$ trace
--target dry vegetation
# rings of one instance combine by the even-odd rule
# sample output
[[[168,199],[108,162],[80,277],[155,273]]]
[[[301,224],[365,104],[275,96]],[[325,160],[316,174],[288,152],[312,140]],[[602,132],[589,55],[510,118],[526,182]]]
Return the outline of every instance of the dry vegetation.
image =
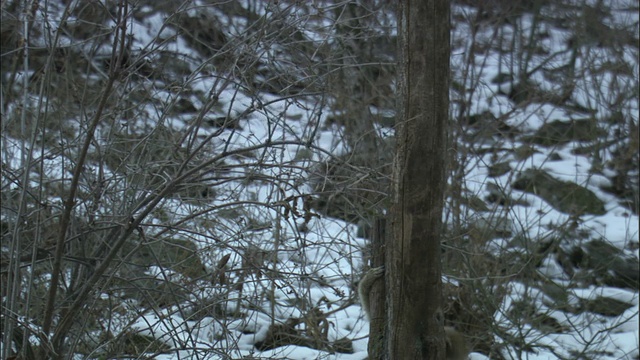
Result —
[[[337,325],[336,316],[354,305],[353,285],[364,265],[365,241],[374,222],[387,210],[395,115],[395,21],[388,3],[375,0],[366,6],[355,2],[167,1],[6,1],[1,2],[2,151],[1,280],[3,358],[36,359],[77,354],[89,358],[146,357],[188,350],[229,358],[292,344],[323,350],[322,354],[354,352],[362,324]],[[447,322],[467,333],[473,349],[494,359],[523,357],[526,351],[551,351],[559,358],[599,358],[616,355],[607,345],[624,322],[611,322],[603,334],[589,335],[594,323],[638,316],[638,201],[638,2],[538,1],[534,2],[492,1],[453,3],[450,150],[444,264],[450,282],[446,285]],[[628,290],[633,299],[576,298],[577,291],[592,288]],[[579,339],[569,344],[541,342],[546,334],[569,334]],[[562,173],[552,171],[557,163],[576,165]],[[602,223],[617,218],[612,230]]]

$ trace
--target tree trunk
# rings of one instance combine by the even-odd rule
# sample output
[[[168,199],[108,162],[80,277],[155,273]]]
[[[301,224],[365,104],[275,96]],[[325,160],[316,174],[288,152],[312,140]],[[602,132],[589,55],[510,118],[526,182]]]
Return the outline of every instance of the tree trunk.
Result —
[[[446,127],[448,118],[449,36],[449,2],[444,0],[404,0],[399,4],[398,21],[399,49],[399,94],[398,121],[396,129],[397,151],[394,166],[393,203],[391,214],[393,234],[387,245],[387,290],[389,294],[388,321],[389,325],[388,342],[390,359],[445,359],[445,347],[443,324],[440,235],[442,227],[443,194],[445,185]]]
[[[369,295],[370,305],[370,326],[368,348],[369,360],[380,360],[385,359],[386,353],[384,338],[386,305],[385,307],[385,285],[384,281],[377,281],[372,287]],[[371,245],[371,261],[372,267],[376,267],[384,265],[384,259],[385,255],[384,246],[389,237],[387,231],[386,218],[380,218],[375,221]]]

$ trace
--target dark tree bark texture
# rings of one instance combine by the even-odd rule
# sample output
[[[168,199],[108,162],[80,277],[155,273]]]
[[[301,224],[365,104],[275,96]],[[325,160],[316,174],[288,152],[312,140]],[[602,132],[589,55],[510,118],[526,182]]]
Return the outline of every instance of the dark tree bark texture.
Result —
[[[386,311],[385,300],[385,281],[377,281],[373,286],[370,293],[370,326],[368,348],[369,360],[381,360],[386,358],[386,349],[384,340],[385,330],[385,315]],[[389,237],[387,230],[387,223],[385,218],[378,218],[374,224],[371,248],[371,259],[372,267],[376,267],[384,265],[385,250],[385,243]]]
[[[446,157],[446,125],[448,121],[449,39],[449,2],[445,0],[402,0],[398,9],[399,63],[399,111],[396,131],[397,151],[394,164],[393,205],[391,213],[393,234],[387,245],[387,262],[386,281],[388,301],[388,350],[390,359],[445,359],[445,349],[443,324],[440,239],[442,226],[442,212],[445,183]]]

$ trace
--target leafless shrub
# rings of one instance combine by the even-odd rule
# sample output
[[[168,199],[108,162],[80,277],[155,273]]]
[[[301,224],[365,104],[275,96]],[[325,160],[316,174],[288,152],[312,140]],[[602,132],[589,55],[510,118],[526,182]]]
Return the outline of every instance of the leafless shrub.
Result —
[[[356,302],[349,287],[357,276],[350,271],[362,265],[362,242],[355,242],[349,226],[349,236],[329,238],[317,218],[328,215],[360,223],[365,237],[368,225],[388,209],[395,115],[395,47],[393,10],[388,2],[247,2],[131,2],[123,1],[2,2],[1,26],[2,116],[2,267],[1,271],[3,358],[18,354],[28,359],[79,354],[89,357],[141,356],[190,349],[196,353],[236,354],[238,334],[274,335],[264,348],[292,343],[329,351],[351,351],[352,339],[332,338],[332,316]],[[495,358],[517,357],[543,346],[538,340],[549,331],[579,333],[582,346],[558,357],[595,356],[607,334],[581,334],[590,322],[579,316],[600,307],[587,301],[575,307],[564,300],[570,289],[605,280],[598,271],[612,260],[608,258],[589,269],[574,257],[608,241],[605,234],[584,224],[590,218],[579,210],[555,222],[543,217],[555,209],[513,184],[535,158],[549,164],[569,141],[581,142],[572,154],[591,163],[590,178],[574,182],[595,192],[597,181],[612,180],[601,187],[620,198],[632,216],[638,212],[638,173],[637,64],[637,26],[612,27],[611,15],[617,9],[570,2],[490,2],[480,3],[455,3],[452,69],[451,171],[445,216],[448,228],[445,238],[447,321],[467,333],[474,350]],[[533,117],[552,127],[560,111],[594,126],[598,136],[574,139],[575,127],[546,134],[525,125]],[[572,278],[561,288],[547,270],[554,264]],[[341,260],[351,268],[339,273],[325,264]],[[553,317],[559,309],[576,316],[562,322]],[[337,140],[329,146],[317,140],[328,133]],[[549,297],[558,303],[531,307]],[[318,297],[318,288],[334,296]]]

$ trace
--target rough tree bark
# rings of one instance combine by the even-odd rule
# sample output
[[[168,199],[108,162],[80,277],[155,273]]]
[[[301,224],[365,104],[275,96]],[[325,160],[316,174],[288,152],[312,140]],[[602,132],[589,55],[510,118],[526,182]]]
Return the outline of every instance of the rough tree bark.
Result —
[[[388,350],[390,359],[445,359],[445,347],[443,325],[440,236],[442,227],[443,194],[445,185],[446,125],[448,118],[449,37],[449,0],[402,0],[398,9],[399,63],[399,111],[396,131],[397,149],[394,165],[393,204],[391,213],[393,236],[387,243],[387,259],[386,283],[388,298]]]
[[[385,286],[384,281],[377,281],[373,286],[370,293],[370,326],[368,348],[369,360],[381,360],[386,358],[386,351],[384,339],[385,333],[385,315],[386,311],[385,300]],[[371,246],[371,261],[372,267],[376,267],[384,265],[385,249],[385,243],[389,237],[387,230],[387,223],[385,218],[378,218],[374,224]]]

